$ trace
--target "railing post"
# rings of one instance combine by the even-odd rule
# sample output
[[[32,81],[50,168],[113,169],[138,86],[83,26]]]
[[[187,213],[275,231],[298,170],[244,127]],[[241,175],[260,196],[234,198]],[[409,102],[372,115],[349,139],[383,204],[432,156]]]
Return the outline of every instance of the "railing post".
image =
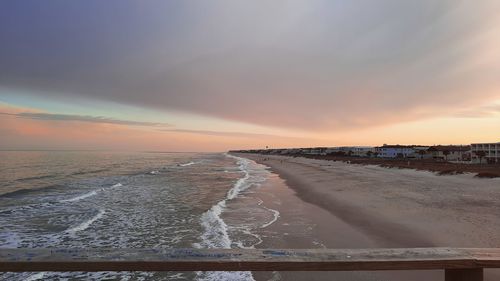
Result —
[[[483,281],[483,269],[481,268],[475,268],[471,269],[445,269],[445,281]]]

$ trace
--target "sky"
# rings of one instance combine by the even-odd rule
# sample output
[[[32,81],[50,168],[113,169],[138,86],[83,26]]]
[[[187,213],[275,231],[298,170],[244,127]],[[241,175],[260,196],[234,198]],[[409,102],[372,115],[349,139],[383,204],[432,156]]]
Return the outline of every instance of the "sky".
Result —
[[[84,0],[22,1],[8,0],[0,2],[0,149],[79,149],[153,151],[220,151],[249,148],[400,144],[463,144],[500,141],[500,0],[464,1],[338,0],[237,1],[170,1]]]

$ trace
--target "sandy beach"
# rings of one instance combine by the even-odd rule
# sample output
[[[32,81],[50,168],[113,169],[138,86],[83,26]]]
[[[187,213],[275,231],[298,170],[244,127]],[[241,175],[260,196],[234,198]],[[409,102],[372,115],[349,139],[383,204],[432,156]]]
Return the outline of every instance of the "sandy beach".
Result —
[[[481,178],[493,178],[500,177],[500,164],[483,164],[457,163],[433,159],[418,159],[413,158],[409,159],[403,158],[390,158],[368,157],[339,156],[333,155],[322,155],[300,154],[286,156],[292,156],[323,160],[346,162],[354,164],[371,165],[375,165],[387,168],[409,169],[434,172],[440,175],[471,174]]]
[[[402,169],[392,169],[313,159],[241,154],[237,156],[251,159],[270,167],[274,173],[264,187],[258,191],[266,206],[281,212],[277,222],[261,230],[265,241],[258,247],[267,248],[318,248],[423,247],[499,247],[500,243],[500,204],[500,179],[479,179],[467,174],[461,175],[439,176],[431,172]],[[317,273],[255,273],[257,280],[266,280],[272,278],[276,280],[342,280],[443,280],[443,271],[421,271],[417,272],[349,272]],[[500,275],[496,271],[485,270],[485,280],[498,280]]]

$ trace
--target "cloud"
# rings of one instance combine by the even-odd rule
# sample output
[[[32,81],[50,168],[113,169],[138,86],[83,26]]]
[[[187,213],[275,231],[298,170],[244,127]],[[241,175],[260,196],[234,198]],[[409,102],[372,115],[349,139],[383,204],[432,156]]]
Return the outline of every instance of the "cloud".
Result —
[[[41,113],[26,112],[16,113],[10,113],[0,112],[0,114],[7,115],[15,116],[21,118],[35,120],[57,121],[74,122],[86,122],[90,123],[111,124],[119,125],[136,126],[159,127],[168,127],[172,125],[165,123],[147,122],[124,120],[116,119],[98,116],[93,116],[71,115],[63,114]]]
[[[497,14],[500,5],[499,1],[361,1],[242,1],[178,2],[90,1],[52,1],[48,3],[12,1],[1,5],[0,15],[0,86],[46,91],[41,96],[54,99],[80,97],[157,109],[180,111],[268,126],[331,131],[396,123],[453,112],[455,108],[496,98],[499,94],[500,54],[500,26]]]
[[[254,148],[270,146],[277,147],[315,145],[319,141],[262,135],[257,134],[249,141],[247,137],[234,137],[238,135],[242,136],[246,134],[186,130],[171,130],[156,127],[147,130],[134,126],[101,126],[102,123],[90,121],[79,122],[79,117],[64,118],[43,116],[46,121],[42,122],[37,118],[20,117],[17,112],[11,112],[2,108],[3,113],[0,114],[0,150],[31,150],[35,149],[64,150],[81,149],[86,150],[90,149],[148,151],[208,151],[219,152],[234,149]],[[78,120],[78,124],[68,120]],[[248,138],[253,134],[247,134]]]
[[[178,129],[161,129],[161,131],[170,132],[185,133],[202,135],[211,136],[235,137],[248,138],[272,138],[295,139],[306,139],[304,138],[299,138],[295,137],[283,136],[268,134],[237,132],[217,131],[203,130]]]
[[[459,112],[454,116],[461,118],[479,118],[490,117],[495,115],[500,114],[500,104],[494,104],[492,105],[486,105],[480,106],[476,108],[465,110]]]

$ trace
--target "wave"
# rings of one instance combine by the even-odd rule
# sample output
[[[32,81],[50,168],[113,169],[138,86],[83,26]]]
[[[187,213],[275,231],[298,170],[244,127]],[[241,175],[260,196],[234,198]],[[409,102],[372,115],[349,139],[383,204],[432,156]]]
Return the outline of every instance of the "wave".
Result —
[[[26,281],[32,281],[44,279],[46,273],[44,272],[40,272],[33,274],[29,276],[25,279],[23,280]]]
[[[124,186],[120,183],[116,183],[118,184],[115,184],[111,186],[113,188],[120,187]]]
[[[59,202],[63,202],[65,203],[70,202],[74,202],[79,201],[86,198],[96,195],[97,193],[96,191],[92,191],[72,198],[62,200]]]
[[[56,189],[63,187],[62,185],[50,185],[41,187],[34,188],[30,188],[20,189],[13,191],[0,194],[0,199],[1,197],[5,197],[9,198],[12,197],[21,196],[32,193],[34,193],[42,191],[46,191]]]
[[[105,210],[101,209],[95,216],[84,222],[83,222],[80,224],[67,230],[66,229],[66,233],[73,234],[80,231],[87,229],[91,224],[98,220],[102,218],[105,213]]]
[[[248,163],[242,162],[240,165],[240,169],[244,172],[244,176],[237,181],[232,189],[229,190],[227,194],[227,199],[231,200],[238,196],[241,191],[243,191],[249,187],[246,183],[250,177],[250,174],[246,168],[247,168]]]
[[[260,228],[265,228],[269,226],[275,222],[277,221],[280,216],[280,212],[276,210],[268,208],[264,206],[260,206],[262,207],[269,211],[273,213],[273,219],[270,221],[262,225]]]
[[[232,242],[229,236],[228,230],[228,226],[224,221],[221,216],[226,206],[226,202],[227,202],[235,198],[243,191],[249,188],[253,184],[248,182],[250,178],[249,168],[250,160],[226,154],[227,157],[237,159],[237,163],[240,171],[244,173],[243,177],[239,179],[227,193],[225,198],[214,205],[206,212],[201,217],[201,224],[203,227],[204,231],[201,237],[201,243],[192,244],[197,248],[222,248],[227,249],[231,248]],[[244,271],[246,272],[197,272],[197,279],[204,280],[254,280],[251,272]],[[241,245],[241,243],[236,243],[237,245]]]
[[[197,279],[202,280],[214,281],[227,280],[255,280],[253,277],[252,273],[249,271],[243,271],[239,272],[197,272]]]
[[[202,215],[201,219],[201,223],[205,231],[201,236],[202,242],[201,244],[196,244],[195,247],[200,248],[220,248],[229,249],[231,246],[231,241],[229,237],[227,224],[223,220],[220,215],[221,215],[226,204],[226,200],[222,200],[215,205],[209,210]]]
[[[156,175],[160,173],[158,170],[152,170],[154,171],[150,171],[148,174],[152,175]]]
[[[40,202],[42,203],[29,204],[25,205],[15,206],[1,210],[0,214],[5,214],[10,215],[17,212],[21,212],[26,211],[35,210],[39,211],[42,208],[53,206],[53,205],[58,202]]]
[[[40,175],[42,176],[37,176],[21,178],[15,180],[15,181],[22,182],[26,181],[35,180],[51,178],[55,177],[57,175]]]
[[[18,248],[20,244],[20,241],[17,233],[11,232],[8,232],[4,233],[0,233],[0,248]]]
[[[62,203],[66,203],[75,202],[97,195],[97,191],[90,191],[90,192],[76,196],[71,198],[53,201],[43,202],[32,204],[17,206],[5,209],[0,211],[0,214],[10,214],[14,212],[24,211],[28,210],[39,209],[45,207],[50,207],[56,205],[54,204]],[[26,193],[26,191],[22,190],[20,190],[16,192],[22,193]],[[111,187],[118,187],[123,185],[120,184],[118,184],[113,186]],[[0,195],[1,198],[3,196],[1,195]]]
[[[103,169],[99,169],[87,171],[78,171],[71,174],[72,175],[82,175],[98,173],[109,171],[111,170],[109,168],[105,168]]]
[[[205,231],[202,236],[202,243],[197,245],[198,247],[217,248],[230,248],[231,244],[231,241],[228,234],[228,227],[221,217],[221,215],[226,206],[226,202],[235,198],[243,191],[252,186],[248,182],[250,175],[248,168],[250,161],[244,158],[237,157],[230,155],[226,156],[237,159],[240,171],[244,173],[243,177],[239,179],[227,193],[225,198],[214,205],[206,212],[201,217],[201,223]]]
[[[267,210],[273,214],[273,218],[268,222],[260,226],[260,228],[265,228],[269,226],[278,220],[280,216],[280,212],[277,210],[269,208],[265,206],[263,206],[264,201],[262,199],[258,198],[257,197],[258,201],[259,199],[258,206]]]

